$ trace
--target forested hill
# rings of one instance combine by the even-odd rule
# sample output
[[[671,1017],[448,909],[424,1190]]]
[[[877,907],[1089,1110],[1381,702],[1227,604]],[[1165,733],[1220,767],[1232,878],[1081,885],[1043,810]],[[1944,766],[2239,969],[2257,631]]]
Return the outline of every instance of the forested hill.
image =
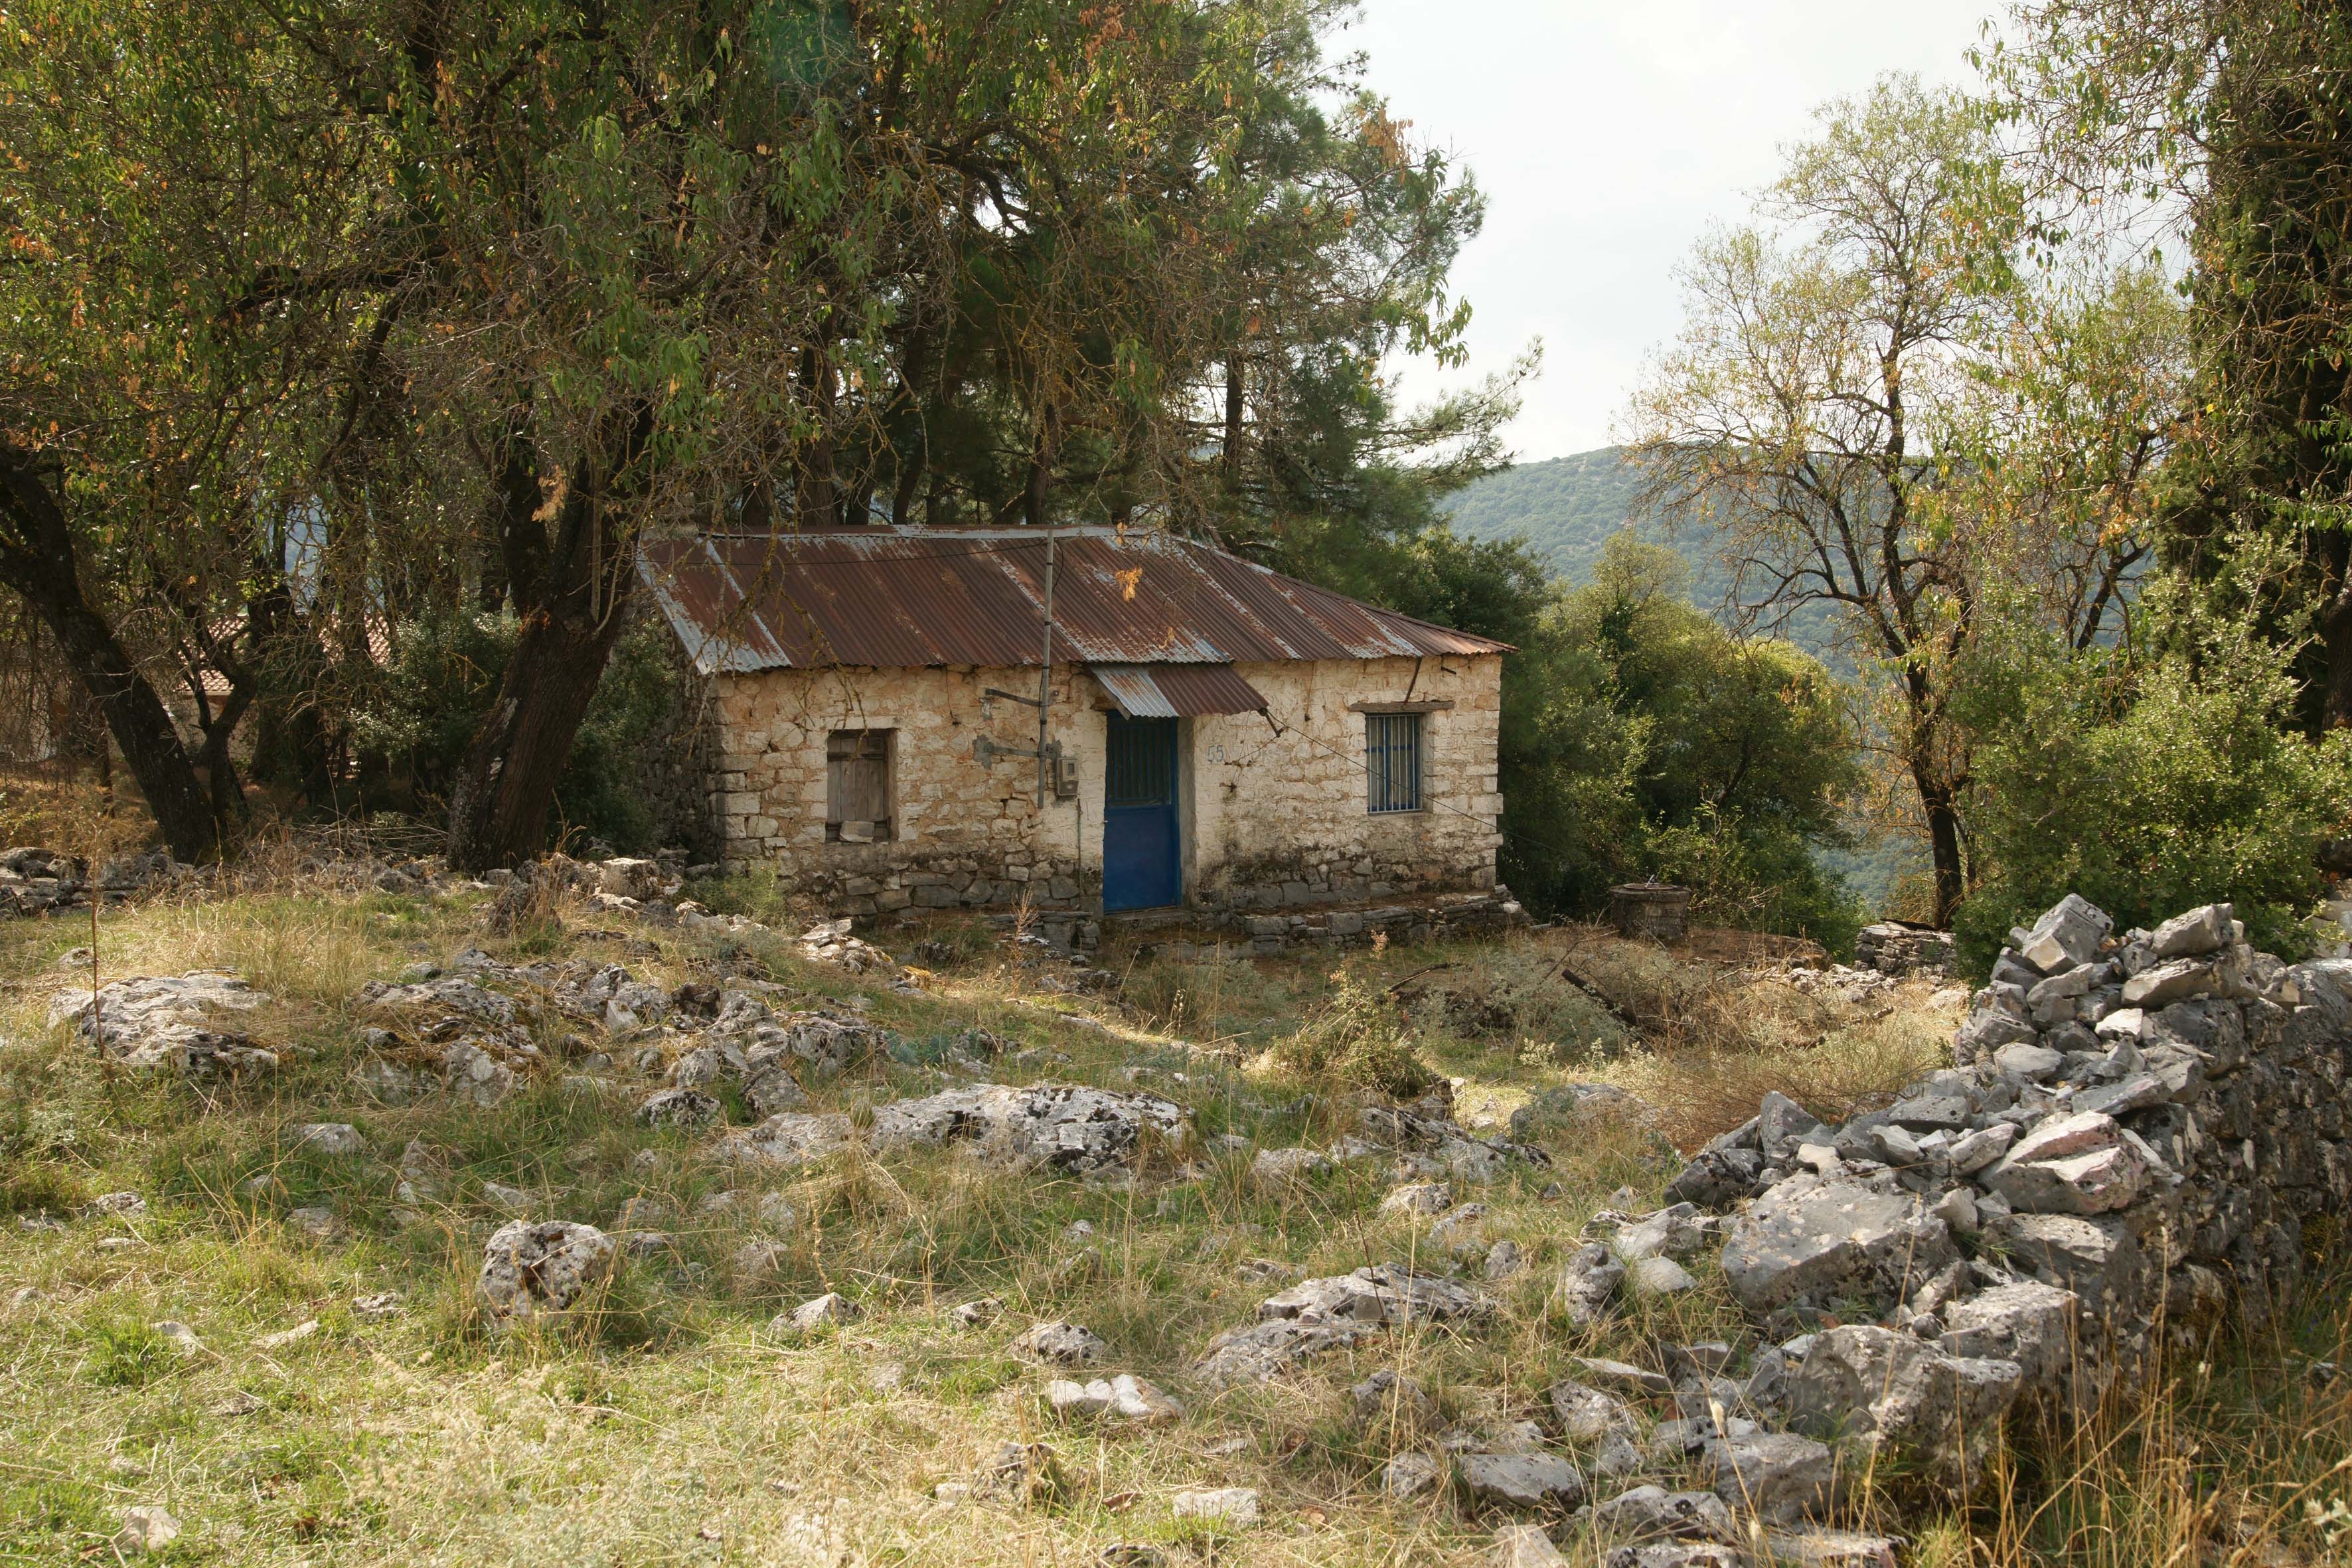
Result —
[[[1572,586],[1588,582],[1608,536],[1627,523],[1636,485],[1636,477],[1614,447],[1517,466],[1467,486],[1444,502],[1455,530],[1477,539],[1525,539],[1556,575]],[[1676,550],[1691,563],[1690,599],[1711,613],[1724,608],[1727,586],[1723,570],[1709,553],[1706,538],[1695,531],[1675,532],[1652,519],[1638,526],[1643,537]],[[1851,667],[1830,647],[1827,606],[1808,605],[1793,616],[1783,635],[1843,675]]]
[[[1517,466],[1475,482],[1447,500],[1455,530],[1479,539],[1526,538],[1556,575],[1574,585],[1587,581],[1608,536],[1624,523],[1633,497],[1635,479],[1614,447],[1563,458]],[[1661,539],[1692,557],[1695,570],[1704,564],[1691,540]]]
[[[1615,447],[1516,467],[1468,486],[1447,500],[1453,524],[1460,532],[1481,539],[1525,539],[1556,576],[1574,586],[1588,582],[1608,536],[1627,523],[1637,480]],[[1874,911],[1883,910],[1899,877],[1925,869],[1924,854],[1917,844],[1876,837],[1850,851],[1818,851],[1820,861],[1843,879]],[[1638,525],[1643,537],[1677,550],[1691,564],[1690,599],[1711,613],[1722,610],[1726,595],[1725,574],[1708,552],[1706,540],[1695,532],[1677,533],[1651,520]],[[1853,673],[1849,660],[1830,645],[1827,606],[1809,605],[1790,619],[1784,635],[1845,677]]]

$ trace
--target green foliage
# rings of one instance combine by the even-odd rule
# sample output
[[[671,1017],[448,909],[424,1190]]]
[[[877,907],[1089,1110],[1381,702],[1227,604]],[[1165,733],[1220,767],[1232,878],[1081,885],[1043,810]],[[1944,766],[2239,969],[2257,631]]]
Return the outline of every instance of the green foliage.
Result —
[[[2072,654],[2043,640],[2017,640],[1988,658],[1970,697],[1991,738],[1978,752],[1974,808],[1979,880],[1957,921],[1964,959],[1984,969],[2010,929],[2074,890],[2108,911],[2121,928],[2152,924],[2187,907],[2224,899],[2234,903],[2255,945],[2292,954],[2305,945],[2296,925],[2323,889],[2312,855],[2316,841],[2352,819],[2352,734],[2335,731],[2313,742],[2291,724],[2295,690],[2283,653],[2249,630],[2173,607],[2162,595],[2168,623],[2153,647]]]
[[[100,1386],[139,1389],[175,1371],[182,1353],[155,1329],[135,1320],[105,1320],[91,1325],[87,1334],[89,1373]]]
[[[358,743],[391,758],[419,803],[436,803],[446,797],[482,716],[494,698],[520,630],[513,616],[436,614],[400,626],[394,657],[352,715]],[[634,624],[617,643],[575,739],[556,791],[556,833],[574,832],[605,840],[625,853],[652,849],[656,821],[636,782],[647,774],[672,737],[683,694],[670,661],[666,626],[651,616]]]
[[[1419,1057],[1411,1031],[1385,994],[1348,966],[1335,973],[1329,997],[1298,1030],[1275,1047],[1276,1059],[1302,1078],[1380,1091],[1403,1100],[1417,1097],[1442,1080]]]

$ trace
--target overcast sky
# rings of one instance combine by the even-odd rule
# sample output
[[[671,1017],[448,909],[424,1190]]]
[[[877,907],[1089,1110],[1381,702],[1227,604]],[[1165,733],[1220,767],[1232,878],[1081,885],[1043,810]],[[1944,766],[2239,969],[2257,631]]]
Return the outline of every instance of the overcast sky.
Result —
[[[1489,196],[1486,230],[1458,262],[1454,279],[1474,305],[1471,372],[1500,369],[1533,336],[1545,341],[1545,365],[1509,437],[1520,459],[1540,459],[1602,447],[1648,351],[1671,338],[1680,321],[1674,268],[1710,223],[1738,221],[1751,192],[1771,180],[1780,146],[1804,135],[1817,104],[1864,89],[1883,72],[1907,68],[1931,82],[1973,80],[1964,54],[2000,0],[1366,0],[1361,20],[1334,43],[1369,55],[1370,82],[1420,134],[1454,150]],[[1425,376],[1407,379],[1407,395],[1430,386]]]

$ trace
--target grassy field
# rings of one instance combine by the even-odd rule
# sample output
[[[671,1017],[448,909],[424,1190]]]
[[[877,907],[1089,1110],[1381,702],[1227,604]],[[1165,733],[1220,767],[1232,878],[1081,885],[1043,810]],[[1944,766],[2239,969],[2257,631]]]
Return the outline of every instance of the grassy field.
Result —
[[[691,936],[569,906],[563,925],[490,936],[485,898],[332,894],[290,872],[232,899],[108,911],[99,937],[101,976],[232,968],[274,998],[239,1026],[291,1052],[268,1081],[213,1092],[111,1072],[44,1018],[86,921],[0,926],[0,1563],[110,1562],[126,1508],[162,1504],[183,1527],[160,1561],[232,1563],[1482,1563],[1496,1523],[1446,1498],[1383,1501],[1381,1466],[1436,1433],[1353,1417],[1348,1386],[1385,1366],[1423,1382],[1453,1430],[1493,1433],[1532,1415],[1577,1353],[1649,1361],[1658,1342],[1749,1337],[1706,1261],[1697,1291],[1580,1331],[1558,1316],[1550,1284],[1597,1208],[1653,1202],[1683,1147],[1745,1118],[1769,1086],[1834,1115],[1933,1066],[1956,1012],[1921,983],[1858,1004],[1799,994],[1735,942],[1678,956],[1571,928],[1499,942],[1285,960],[1139,963],[1109,954],[1116,991],[1071,990],[1068,965],[1020,961],[983,928],[944,931],[915,995],[804,962],[775,935]],[[478,944],[501,958],[595,957],[666,984],[751,974],[814,1002],[861,1003],[904,1044],[877,1068],[807,1084],[817,1108],[849,1111],[960,1082],[936,1064],[957,1032],[977,1025],[1012,1042],[994,1078],[1143,1088],[1187,1105],[1202,1137],[1121,1185],[1003,1173],[953,1153],[879,1161],[854,1151],[790,1176],[716,1163],[705,1134],[642,1128],[629,1113],[654,1079],[551,1075],[496,1107],[379,1103],[354,1081],[362,984]],[[1960,1515],[1887,1477],[1858,1504],[1858,1522],[1906,1521],[1915,1563],[2306,1563],[2352,1539],[2347,1381],[2312,1364],[2345,1361],[2345,1292],[2328,1286],[2262,1331],[2204,1348],[2091,1430],[2033,1436],[1974,1512]],[[1353,1161],[1305,1184],[1259,1183],[1255,1152],[1338,1137],[1362,1064],[1404,1047],[1454,1082],[1456,1116],[1475,1129],[1565,1081],[1613,1081],[1656,1107],[1654,1120],[1592,1115],[1547,1131],[1551,1159],[1479,1190],[1486,1240],[1516,1240],[1529,1267],[1491,1289],[1502,1310],[1475,1330],[1397,1332],[1278,1384],[1213,1394],[1187,1383],[1188,1361],[1276,1286],[1244,1278],[1256,1258],[1321,1275],[1392,1260],[1441,1268],[1408,1224],[1375,1213],[1393,1177],[1381,1160]],[[484,1237],[518,1213],[614,1227],[625,1203],[656,1205],[675,1248],[627,1263],[590,1309],[531,1331],[491,1332],[473,1294]],[[1040,1399],[1051,1372],[1011,1353],[1015,1334],[1061,1317],[1108,1340],[1110,1361],[1182,1400],[1183,1420],[1146,1429],[1058,1425]],[[1008,1440],[1051,1445],[1060,1485],[1020,1509],[938,1493]],[[1223,1535],[1171,1512],[1184,1488],[1257,1488],[1263,1524]],[[856,1321],[807,1338],[771,1326],[779,1311],[829,1289],[861,1304]],[[332,1158],[298,1148],[289,1129],[317,1120],[356,1124],[367,1152]],[[1610,1544],[1572,1521],[1560,1533],[1572,1563],[1598,1563]],[[135,1191],[145,1214],[91,1213],[93,1198]],[[950,1310],[982,1298],[1003,1305],[977,1327]],[[597,1041],[625,1064],[640,1042]]]

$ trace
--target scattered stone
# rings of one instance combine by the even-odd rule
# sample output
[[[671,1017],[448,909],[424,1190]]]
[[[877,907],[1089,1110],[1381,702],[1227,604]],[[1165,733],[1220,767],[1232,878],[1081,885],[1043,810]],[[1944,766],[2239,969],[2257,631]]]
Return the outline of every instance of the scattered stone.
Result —
[[[125,1191],[107,1194],[92,1200],[87,1206],[87,1212],[96,1215],[130,1218],[143,1216],[150,1211],[147,1200],[137,1192]]]
[[[783,1319],[784,1326],[793,1332],[805,1335],[841,1327],[863,1316],[862,1309],[849,1299],[835,1292],[829,1292],[799,1303]]]
[[[1050,1083],[1023,1088],[980,1084],[877,1108],[869,1139],[877,1150],[961,1145],[987,1163],[1013,1169],[1037,1167],[1084,1174],[1129,1163],[1148,1137],[1180,1145],[1189,1134],[1188,1112],[1175,1103],[1147,1095],[1113,1092],[1083,1086]]]
[[[1584,1246],[1570,1256],[1562,1267],[1559,1291],[1566,1317],[1573,1327],[1591,1328],[1604,1320],[1625,1276],[1625,1268],[1607,1247],[1596,1243]]]
[[[703,1127],[720,1121],[725,1113],[719,1100],[693,1088],[676,1088],[658,1091],[643,1100],[635,1112],[638,1121],[649,1126],[673,1126],[688,1129]]]
[[[497,1231],[487,1243],[477,1291],[493,1320],[502,1326],[525,1322],[543,1313],[567,1310],[607,1279],[617,1248],[611,1237],[590,1226],[561,1221],[534,1223],[518,1219]]]
[[[1898,1568],[1897,1548],[1903,1543],[1896,1538],[1833,1530],[1793,1534],[1768,1531],[1763,1544],[1770,1561],[1783,1568]]]
[[[1124,1373],[1110,1380],[1094,1380],[1084,1384],[1069,1380],[1055,1379],[1047,1384],[1045,1397],[1055,1415],[1066,1419],[1106,1417],[1139,1425],[1164,1425],[1182,1420],[1183,1407],[1152,1384]]]
[[[1410,1500],[1435,1490],[1443,1481],[1443,1472],[1437,1462],[1425,1454],[1414,1450],[1394,1455],[1382,1469],[1381,1489],[1384,1495],[1394,1500]]]
[[[1547,1396],[1564,1436],[1575,1443],[1590,1443],[1612,1432],[1630,1432],[1634,1425],[1630,1408],[1615,1396],[1576,1382],[1564,1381],[1551,1386]]]
[[[1752,1513],[1773,1522],[1787,1522],[1824,1512],[1835,1504],[1839,1482],[1834,1455],[1827,1445],[1795,1434],[1756,1434],[1707,1440],[1703,1451],[1717,1495],[1734,1510]]]
[[[1496,1568],[1565,1568],[1568,1561],[1542,1527],[1531,1524],[1507,1525],[1496,1531],[1490,1560]]]
[[[1733,1547],[1712,1543],[1672,1542],[1628,1545],[1614,1549],[1606,1558],[1602,1568],[1748,1568],[1747,1558]]]
[[[286,1217],[287,1223],[312,1241],[323,1243],[336,1240],[341,1235],[342,1226],[331,1208],[322,1206],[303,1206],[289,1210]]]
[[[1245,1259],[1235,1270],[1236,1277],[1245,1282],[1256,1284],[1286,1285],[1299,1279],[1304,1271],[1294,1266],[1276,1260],[1261,1258]]]
[[[1732,1542],[1739,1540],[1729,1509],[1714,1493],[1699,1491],[1669,1492],[1657,1485],[1645,1485],[1630,1489],[1594,1506],[1593,1522],[1605,1532],[1639,1542],[1664,1538]]]
[[[1642,1295],[1662,1297],[1678,1295],[1697,1289],[1698,1281],[1683,1266],[1667,1257],[1654,1256],[1639,1259],[1631,1268],[1628,1278],[1635,1290]]]
[[[1462,1482],[1473,1500],[1532,1511],[1567,1512],[1578,1508],[1585,1499],[1585,1482],[1574,1465],[1557,1456],[1539,1453],[1467,1453],[1457,1463]]]
[[[212,1406],[213,1414],[228,1418],[236,1418],[256,1414],[266,1407],[266,1402],[258,1396],[247,1391],[237,1391],[217,1402]]]
[[[293,1129],[295,1146],[309,1149],[326,1155],[341,1157],[355,1156],[365,1152],[365,1142],[355,1128],[347,1123],[304,1123]]]
[[[995,1320],[1004,1309],[1001,1300],[991,1297],[962,1303],[950,1310],[949,1316],[959,1326],[969,1329],[982,1327]]]
[[[1261,1150],[1253,1163],[1252,1174],[1259,1183],[1276,1185],[1304,1181],[1327,1173],[1335,1168],[1333,1162],[1321,1151],[1305,1148]]]
[[[1788,1381],[1787,1405],[1791,1424],[1818,1435],[1859,1441],[1872,1449],[1890,1447],[1927,1463],[1940,1481],[1964,1494],[1980,1470],[1983,1456],[2000,1431],[2000,1419],[2020,1393],[2022,1368],[2011,1360],[1956,1357],[1914,1335],[1872,1325],[1852,1325],[1821,1332]]]
[[[1381,1217],[1398,1215],[1437,1215],[1454,1206],[1454,1187],[1444,1183],[1407,1183],[1400,1187],[1391,1187],[1385,1199],[1381,1199]]]
[[[1496,1242],[1489,1250],[1483,1269],[1486,1279],[1491,1283],[1503,1281],[1517,1276],[1524,1268],[1525,1261],[1521,1249],[1515,1241],[1506,1238]]]
[[[404,1309],[402,1299],[397,1292],[386,1291],[355,1298],[351,1305],[354,1315],[364,1321],[383,1321],[400,1315]]]
[[[161,1551],[178,1539],[182,1531],[181,1522],[161,1505],[141,1505],[125,1510],[121,1528],[111,1539],[111,1544],[116,1551],[127,1554],[137,1554]]]
[[[1255,1529],[1260,1522],[1260,1500],[1258,1491],[1244,1487],[1181,1491],[1171,1500],[1171,1512],[1179,1520],[1196,1520],[1218,1528],[1232,1530]]]
[[[1014,1352],[1038,1361],[1056,1364],[1092,1364],[1099,1362],[1109,1352],[1108,1343],[1084,1327],[1064,1320],[1037,1323],[1016,1338],[1011,1347]]]
[[[849,1145],[855,1135],[849,1118],[840,1114],[823,1115],[787,1111],[773,1114],[756,1126],[727,1133],[713,1151],[718,1158],[795,1169],[833,1155]]]
[[[1307,1321],[1296,1319],[1277,1319],[1230,1328],[1215,1337],[1191,1367],[1192,1375],[1209,1387],[1220,1388],[1245,1383],[1262,1383],[1279,1377],[1304,1363],[1332,1351],[1353,1348],[1381,1332],[1378,1324],[1358,1321]]]

